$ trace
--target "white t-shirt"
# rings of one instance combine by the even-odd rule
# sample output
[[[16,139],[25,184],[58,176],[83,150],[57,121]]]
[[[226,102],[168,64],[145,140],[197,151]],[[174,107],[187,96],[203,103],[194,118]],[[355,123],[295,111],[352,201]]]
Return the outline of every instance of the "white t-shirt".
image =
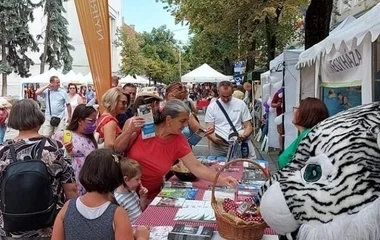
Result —
[[[220,100],[216,100],[222,103],[222,105],[229,116],[237,131],[244,129],[243,123],[252,119],[251,115],[246,104],[242,100],[232,97],[231,101],[227,103],[227,104]],[[220,109],[215,100],[208,106],[205,118],[205,123],[214,123],[215,129],[215,133],[227,141],[228,141],[228,137],[233,131],[231,127],[223,113]]]

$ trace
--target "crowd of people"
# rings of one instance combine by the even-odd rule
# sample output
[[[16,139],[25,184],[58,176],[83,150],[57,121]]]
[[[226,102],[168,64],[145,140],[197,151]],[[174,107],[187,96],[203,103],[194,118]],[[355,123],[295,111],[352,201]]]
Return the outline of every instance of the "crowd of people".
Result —
[[[28,164],[29,160],[41,162],[46,166],[45,170],[25,165],[25,169],[32,168],[22,179],[12,178],[8,185],[2,183],[1,191],[9,194],[1,194],[1,235],[12,238],[37,237],[45,237],[55,239],[77,239],[81,238],[112,239],[148,239],[149,231],[144,225],[132,231],[132,225],[150,203],[159,193],[173,165],[180,161],[198,178],[212,182],[217,174],[198,161],[191,148],[198,143],[190,140],[195,133],[201,130],[208,139],[210,154],[214,156],[226,156],[232,142],[238,140],[241,144],[240,152],[242,157],[254,157],[255,153],[251,139],[252,129],[252,117],[245,101],[246,93],[240,94],[231,82],[225,81],[205,90],[209,96],[209,103],[205,117],[205,125],[198,120],[196,103],[199,99],[192,96],[194,89],[189,91],[182,83],[174,83],[167,87],[164,97],[147,92],[137,92],[136,86],[130,84],[120,87],[115,77],[112,81],[112,87],[102,95],[98,102],[95,95],[85,98],[75,84],[68,84],[68,92],[60,88],[60,81],[58,77],[52,76],[49,84],[38,89],[35,94],[42,96],[46,102],[46,109],[44,114],[34,99],[22,99],[10,107],[8,126],[20,132],[16,138],[3,144],[0,150],[0,169],[3,182],[6,176],[21,170],[15,165],[21,163]],[[327,109],[319,99],[304,99],[295,111],[294,124],[302,134],[279,159],[280,168],[287,164],[301,139],[307,135],[309,129],[328,116]],[[138,107],[146,104],[153,114],[155,129],[155,137],[144,139],[140,131],[146,120],[138,114]],[[234,186],[239,182],[231,176],[218,178],[218,184]],[[44,176],[43,171],[47,172],[51,181],[42,185],[35,175]],[[99,102],[104,111],[100,114],[94,103]],[[32,224],[31,219],[40,219]],[[12,190],[12,186],[22,186]],[[26,180],[34,184],[25,184]],[[318,112],[316,117],[310,116]]]
[[[55,239],[77,239],[85,236],[106,239],[120,239],[130,235],[128,239],[148,239],[149,232],[147,228],[142,226],[132,231],[132,224],[161,190],[165,177],[175,163],[181,161],[196,177],[212,182],[217,174],[198,161],[188,141],[189,136],[200,129],[204,129],[208,139],[215,139],[216,135],[227,131],[228,126],[211,117],[206,128],[199,122],[195,105],[189,98],[188,90],[180,82],[168,86],[164,99],[154,94],[141,92],[136,96],[136,87],[130,84],[120,88],[113,80],[113,87],[103,94],[98,103],[105,109],[101,114],[88,100],[78,93],[79,89],[75,84],[69,84],[67,92],[61,88],[59,77],[52,76],[49,84],[36,90],[35,94],[43,97],[46,102],[46,109],[44,114],[35,99],[21,99],[12,106],[9,115],[8,126],[20,132],[16,138],[3,144],[0,150],[0,172],[11,174],[16,163],[26,163],[30,160],[42,162],[46,167],[46,171],[51,178],[51,197],[46,190],[46,180],[42,186],[34,177],[37,173],[43,176],[41,169],[33,169],[21,179],[14,178],[12,183],[23,186],[16,190],[3,185],[1,191],[10,192],[1,199],[1,213],[0,218],[2,222],[1,235],[11,238],[44,237]],[[146,121],[136,113],[140,105],[147,105],[154,115],[155,136],[148,139],[142,139],[141,128]],[[218,92],[222,91],[224,105],[232,100],[233,87],[228,82],[220,84]],[[219,178],[218,185],[237,185],[237,180],[229,176]],[[238,117],[233,121],[239,122],[240,111],[227,108]],[[247,138],[251,132],[249,128],[241,135]],[[26,206],[22,208],[15,208],[11,206]],[[39,221],[29,222],[38,217]],[[25,196],[29,198],[21,198],[15,196]],[[30,180],[30,184],[22,184]],[[29,214],[34,216],[28,220]],[[245,123],[237,128],[243,128]],[[11,202],[5,207],[5,202]]]

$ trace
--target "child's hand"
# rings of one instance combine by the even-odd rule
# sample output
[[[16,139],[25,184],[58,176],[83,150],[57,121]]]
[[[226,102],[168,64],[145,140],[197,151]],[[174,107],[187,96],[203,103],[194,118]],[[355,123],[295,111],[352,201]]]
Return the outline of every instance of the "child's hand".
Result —
[[[67,142],[69,143],[65,143],[64,146],[67,152],[70,153],[72,152],[73,146],[72,142]]]
[[[141,198],[147,198],[148,191],[149,190],[141,185],[139,192],[140,199]]]

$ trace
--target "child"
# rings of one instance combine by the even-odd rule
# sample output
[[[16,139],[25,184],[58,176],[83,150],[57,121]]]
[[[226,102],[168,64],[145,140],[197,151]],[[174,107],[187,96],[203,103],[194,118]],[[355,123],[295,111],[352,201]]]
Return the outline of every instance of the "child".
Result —
[[[79,175],[79,180],[87,192],[81,197],[68,201],[61,210],[56,218],[53,230],[52,240],[97,239],[148,239],[149,235],[148,229],[144,228],[138,228],[134,236],[128,216],[125,210],[117,205],[110,202],[109,200],[114,190],[123,183],[123,175],[120,168],[120,163],[121,157],[117,155],[112,151],[107,149],[98,149],[87,156]]]
[[[148,190],[141,185],[141,179],[140,181],[142,170],[140,165],[136,160],[126,159],[121,162],[121,168],[123,175],[124,180],[123,185],[117,188],[114,194],[117,201],[127,212],[131,222],[133,223],[141,214],[145,209],[147,205],[147,196]],[[139,195],[135,192],[137,188],[140,188]]]

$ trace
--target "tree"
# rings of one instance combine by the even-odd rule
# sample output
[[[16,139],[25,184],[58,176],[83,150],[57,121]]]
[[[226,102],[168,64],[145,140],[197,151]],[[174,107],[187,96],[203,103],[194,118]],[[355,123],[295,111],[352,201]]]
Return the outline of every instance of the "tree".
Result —
[[[47,19],[47,23],[45,31],[44,40],[44,47],[43,52],[40,57],[41,64],[40,67],[40,73],[44,72],[46,62],[49,66],[49,69],[53,68],[58,69],[63,68],[63,73],[69,72],[72,68],[73,59],[70,53],[70,50],[74,50],[74,47],[68,43],[72,40],[69,36],[69,33],[67,28],[68,22],[62,13],[66,12],[63,6],[63,1],[69,1],[67,0],[44,0],[44,14]],[[42,34],[37,36],[37,39],[41,39],[43,38]]]
[[[324,39],[329,35],[330,28],[330,24],[331,16],[333,8],[333,0],[312,0],[307,10],[305,20],[305,50]],[[320,10],[323,9],[323,11]]]
[[[234,54],[223,59],[231,63],[236,60],[250,59],[251,67],[254,62],[253,59],[261,57],[261,62],[264,56],[267,63],[274,58],[275,54],[281,51],[290,41],[295,30],[296,20],[301,16],[300,9],[307,5],[308,1],[304,0],[272,1],[274,0],[250,1],[207,0],[200,1],[184,0],[160,0],[167,4],[167,8],[175,17],[178,22],[190,22],[190,29],[196,34],[206,31],[211,34],[218,35],[222,38],[236,39],[234,46],[230,45],[230,52],[234,52]]]
[[[0,64],[0,72],[2,75],[2,96],[7,95],[7,76],[13,71],[21,77],[29,77],[29,67],[35,63],[27,55],[28,50],[39,51],[37,43],[29,31],[28,23],[34,20],[33,15],[33,11],[36,7],[41,6],[41,3],[34,4],[29,0],[28,1],[22,0],[8,0],[0,2],[0,36],[1,54],[2,58]]]
[[[157,28],[153,28],[150,33],[146,32],[141,34],[142,41],[141,47],[144,58],[146,63],[145,68],[146,75],[155,82],[159,82],[169,84],[176,81],[179,81],[181,77],[179,73],[180,63],[183,72],[187,72],[187,66],[188,66],[179,51],[183,52],[182,49],[174,38],[174,34],[164,26]],[[181,55],[181,61],[179,60]]]
[[[133,36],[123,29],[117,29],[117,39],[115,43],[117,47],[121,47],[121,53],[122,59],[120,72],[124,75],[145,75],[145,66],[144,57],[140,46],[142,42],[140,35]]]

